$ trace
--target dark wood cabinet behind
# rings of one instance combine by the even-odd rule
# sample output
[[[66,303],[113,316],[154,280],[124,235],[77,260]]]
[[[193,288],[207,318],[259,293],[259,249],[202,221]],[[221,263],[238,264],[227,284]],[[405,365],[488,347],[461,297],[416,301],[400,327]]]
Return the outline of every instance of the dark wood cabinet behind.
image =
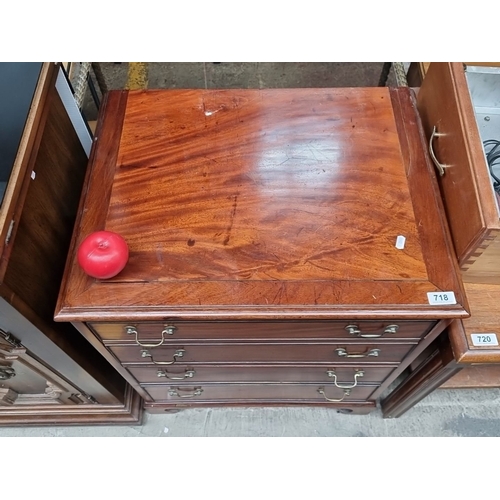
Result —
[[[136,423],[140,421],[141,410],[140,399],[110,364],[68,323],[54,323],[53,315],[76,217],[88,160],[55,85],[59,65],[44,62],[29,110],[1,212],[2,232],[5,236],[0,246],[0,328],[7,338],[15,338],[24,354],[22,358],[6,357],[5,362],[16,374],[2,386],[9,387],[10,394],[5,401],[12,402],[0,408],[0,425],[28,425],[52,423],[112,423],[118,421]],[[58,389],[53,392],[62,395],[60,399],[45,397],[40,388],[45,381]],[[2,95],[1,99],[8,99],[8,95]],[[71,410],[66,410],[67,405],[73,406]]]

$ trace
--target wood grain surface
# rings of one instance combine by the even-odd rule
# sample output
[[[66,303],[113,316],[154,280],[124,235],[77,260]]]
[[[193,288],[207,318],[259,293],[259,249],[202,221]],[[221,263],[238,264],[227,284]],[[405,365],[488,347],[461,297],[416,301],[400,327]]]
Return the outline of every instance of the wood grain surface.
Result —
[[[281,92],[274,97],[263,91],[236,93],[230,91],[166,93],[159,91],[141,99],[140,94],[129,97],[106,224],[106,228],[126,236],[132,250],[127,269],[115,281],[239,280],[319,280],[400,279],[404,273],[423,279],[427,277],[416,230],[406,178],[401,170],[398,138],[390,105],[379,106],[378,113],[372,100],[388,99],[384,92],[369,99],[358,92],[344,91],[340,93],[310,92],[301,97],[291,92]],[[407,236],[406,252],[398,252],[394,245],[398,233]],[[368,132],[376,127],[385,132],[379,140]]]
[[[76,384],[89,385],[94,396],[102,398],[104,402],[109,402],[109,397],[100,384],[112,389],[115,398],[122,399],[125,389],[124,382],[90,345],[70,324],[53,322],[53,314],[64,270],[64,264],[70,244],[73,227],[88,160],[59,95],[54,88],[50,93],[46,105],[46,117],[37,151],[30,160],[35,176],[26,180],[26,197],[22,205],[22,210],[16,222],[17,229],[9,244],[11,250],[3,280],[0,286],[0,295],[24,315],[81,368],[72,372]],[[63,362],[60,349],[54,349],[45,355],[45,362],[62,370]],[[99,385],[89,379],[87,373],[99,380]]]
[[[500,388],[500,364],[479,364],[477,365],[461,365],[462,369],[456,374],[445,382],[438,388],[445,389],[463,389],[486,388]]]
[[[381,401],[381,407],[384,418],[397,418],[453,376],[460,372],[461,368],[457,363],[454,357],[450,344],[445,335],[430,347],[430,351],[422,361],[404,380],[397,388]]]
[[[53,94],[52,89],[56,80],[59,65],[52,63],[44,63],[41,70],[40,75],[27,118],[14,163],[0,208],[0,277],[2,281],[12,250],[12,245],[6,244],[6,241],[11,241],[15,236],[20,217],[26,197],[31,173],[38,151],[50,107],[50,101]],[[6,238],[10,229],[10,240]],[[9,225],[14,221],[13,227]]]
[[[467,316],[466,303],[437,198],[437,188],[423,150],[423,139],[409,89],[363,89],[189,90],[109,92],[95,146],[56,315],[57,320],[162,320],[166,318],[287,318],[430,318]],[[112,280],[98,281],[85,276],[75,261],[76,248],[85,236],[99,228],[119,232],[129,244],[130,258],[125,269]],[[454,290],[458,305],[429,306],[427,292]],[[397,236],[405,236],[404,249],[395,248]]]
[[[142,343],[174,343],[180,341],[202,339],[213,341],[256,340],[260,339],[285,341],[290,339],[327,340],[342,338],[346,340],[383,338],[394,339],[419,339],[424,335],[434,326],[434,322],[404,322],[392,323],[387,321],[371,322],[359,321],[355,323],[347,321],[342,322],[328,321],[258,321],[238,322],[202,322],[142,323],[135,325],[137,333],[137,339],[134,333],[128,333],[130,325],[126,323],[92,323],[88,325],[106,345],[122,341]],[[175,329],[172,335],[161,333],[167,326],[171,326]],[[360,334],[351,334],[349,326],[353,327],[358,330]],[[396,332],[389,331],[385,333],[391,327],[396,327]]]
[[[231,382],[235,383],[244,382],[272,382],[276,383],[285,382],[311,382],[332,384],[334,379],[327,374],[334,371],[338,385],[346,386],[353,385],[356,380],[355,374],[362,372],[363,376],[358,377],[357,381],[361,383],[380,383],[393,370],[393,366],[375,366],[357,363],[353,366],[337,365],[321,366],[312,366],[295,364],[278,366],[262,364],[250,365],[246,364],[238,365],[200,365],[194,366],[183,364],[171,367],[149,366],[128,366],[128,370],[134,375],[141,384],[148,383],[158,383],[191,384],[201,382]]]
[[[458,259],[466,269],[477,259],[492,240],[498,237],[500,226],[499,213],[488,170],[462,63],[431,63],[418,93],[418,107],[428,140],[435,125],[442,135],[434,140],[433,147],[439,161],[447,166],[444,175],[438,179]]]
[[[461,321],[453,322],[448,329],[448,333],[455,357],[458,362],[466,364],[475,363],[500,363],[500,346],[482,346],[474,345],[471,334],[495,334],[500,344],[500,284],[465,283],[465,287],[471,310],[471,316]]]
[[[320,384],[218,384],[211,385],[207,384],[200,385],[195,384],[188,387],[172,385],[151,385],[144,386],[156,402],[169,401],[188,401],[196,406],[196,402],[208,402],[212,403],[237,401],[249,404],[254,403],[269,403],[286,401],[290,403],[306,403],[313,401],[327,402],[322,394],[318,392],[320,388],[324,390],[327,398],[340,400],[343,396],[346,403],[351,401],[360,402],[365,401],[373,391],[375,387],[371,386],[358,386],[350,390],[346,397],[345,391],[336,387],[327,386]],[[200,394],[196,395],[196,389],[201,389]],[[171,395],[173,390],[176,395]]]
[[[107,347],[124,364],[145,364],[153,367],[155,363],[171,362],[175,357],[175,364],[158,366],[172,366],[183,363],[201,364],[274,363],[288,363],[292,362],[317,364],[322,363],[343,362],[356,364],[361,361],[368,364],[397,363],[413,348],[416,343],[399,343],[383,341],[379,342],[365,342],[361,343],[341,341],[337,343],[303,343],[288,344],[276,342],[263,343],[235,342],[228,344],[209,343],[201,341],[197,344],[180,344],[151,348],[143,348],[132,345],[112,345]],[[341,356],[336,349],[342,349],[349,355],[356,355],[356,357]],[[180,350],[184,351],[182,357],[176,357],[175,353]],[[369,355],[375,350],[379,351],[377,356]],[[147,351],[148,356],[144,356],[143,351]]]

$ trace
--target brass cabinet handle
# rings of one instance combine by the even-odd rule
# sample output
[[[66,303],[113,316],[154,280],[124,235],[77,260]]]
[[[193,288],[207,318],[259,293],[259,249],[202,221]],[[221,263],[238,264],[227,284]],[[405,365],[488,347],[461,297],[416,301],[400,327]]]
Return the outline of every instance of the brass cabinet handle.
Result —
[[[354,383],[351,385],[339,385],[337,382],[337,376],[334,369],[330,370],[325,371],[329,377],[334,379],[333,382],[335,386],[341,389],[351,389],[357,386],[358,378],[363,377],[364,375],[364,371],[362,370],[356,370],[355,374],[354,375]]]
[[[154,360],[152,354],[148,351],[150,350],[141,350],[141,356],[142,358],[149,357],[151,358],[151,362],[157,365],[170,365],[174,364],[177,360],[177,358],[183,357],[186,351],[183,349],[177,349],[173,355],[173,360],[171,361],[156,361]]]
[[[435,125],[429,141],[429,151],[431,158],[439,173],[441,177],[442,176],[444,175],[446,165],[441,164],[438,160],[433,150],[433,142],[435,137],[440,137],[446,135],[442,133],[438,133]]]
[[[361,333],[361,331],[357,325],[347,325],[345,328],[349,334],[359,336]]]
[[[342,398],[338,399],[332,399],[327,397],[325,393],[324,387],[319,387],[321,388],[318,388],[317,392],[321,394],[325,399],[326,400],[330,402],[341,402],[347,397],[350,395],[350,389],[344,389],[344,394]]]
[[[186,370],[182,376],[171,376],[167,370],[162,370],[158,369],[157,374],[158,378],[164,377],[170,380],[183,380],[187,378],[193,378],[195,373],[195,370],[190,369],[186,369]]]
[[[192,398],[198,396],[202,394],[203,390],[202,388],[196,388],[193,393],[189,394],[181,394],[177,391],[181,391],[183,389],[178,388],[176,389],[170,389],[168,393],[168,395],[172,397],[187,398]]]
[[[336,351],[338,355],[338,356],[342,357],[351,358],[363,358],[372,356],[373,357],[378,357],[380,353],[380,349],[378,349],[374,348],[369,350],[364,353],[361,353],[349,354],[345,348],[337,348]]]
[[[138,329],[134,326],[129,325],[124,327],[126,334],[135,335],[135,340],[137,344],[143,347],[156,347],[160,346],[164,343],[165,339],[165,335],[173,335],[177,327],[169,325],[164,328],[161,333],[161,339],[159,343],[142,343],[138,338]]]
[[[363,338],[377,338],[381,337],[386,334],[394,334],[399,330],[399,325],[395,324],[389,325],[386,327],[382,333],[374,334],[362,333],[361,329],[356,325],[352,324],[346,326],[345,329],[349,334],[357,336]]]
[[[0,380],[8,380],[13,377],[16,376],[15,369],[11,367],[1,366],[0,367]]]

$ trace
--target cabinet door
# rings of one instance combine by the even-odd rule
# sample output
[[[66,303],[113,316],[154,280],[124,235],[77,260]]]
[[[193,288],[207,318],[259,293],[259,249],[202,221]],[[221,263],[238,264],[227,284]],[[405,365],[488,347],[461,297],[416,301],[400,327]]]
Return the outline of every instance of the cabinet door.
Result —
[[[466,79],[464,67],[461,63],[431,63],[426,74],[417,96],[418,108],[429,143],[437,161],[444,166],[444,174],[439,176],[439,183],[456,252],[461,266],[472,263],[497,235],[500,228],[498,209],[488,170]]]
[[[13,337],[0,329],[0,415],[8,407],[30,405],[58,405],[91,403],[91,399],[81,393],[74,387],[43,365]]]

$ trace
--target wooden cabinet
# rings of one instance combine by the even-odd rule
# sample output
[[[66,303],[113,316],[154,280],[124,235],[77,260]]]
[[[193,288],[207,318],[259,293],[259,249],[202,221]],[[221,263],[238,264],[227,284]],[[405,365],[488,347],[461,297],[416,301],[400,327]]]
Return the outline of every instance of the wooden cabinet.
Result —
[[[431,63],[427,68],[424,79],[418,93],[418,108],[427,137],[438,163],[444,165],[443,174],[439,176],[439,183],[452,236],[464,281],[475,283],[500,283],[500,222],[499,197],[493,188],[493,182],[485,156],[484,140],[500,140],[500,68],[469,67],[461,63]]]
[[[500,285],[473,283],[466,283],[466,290],[471,306],[471,316],[465,320],[457,322],[450,327],[450,341],[457,361],[464,364],[489,363],[500,363],[500,289]]]
[[[83,394],[74,386],[70,384],[38,361],[32,354],[23,347],[21,343],[10,334],[0,331],[0,407],[6,407],[13,411],[22,408],[37,406],[42,409],[47,405],[64,405],[88,403],[96,402],[90,396]]]
[[[418,95],[418,105],[427,137],[435,154],[436,163],[445,164],[444,171],[438,179],[462,273],[470,306],[471,317],[461,321],[454,321],[421,359],[421,365],[415,364],[405,383],[386,400],[383,409],[386,416],[398,416],[437,387],[459,388],[488,387],[499,387],[500,351],[498,347],[499,323],[498,307],[500,275],[499,217],[498,196],[493,187],[495,180],[489,169],[485,154],[492,146],[483,146],[485,140],[500,140],[500,88],[498,84],[500,70],[497,63],[432,63],[426,63],[420,66],[423,79]]]
[[[57,322],[71,322],[142,396],[149,411],[162,411],[190,406],[235,405],[320,405],[363,414],[375,408],[376,400],[437,337],[453,319],[468,317],[467,305],[433,169],[428,157],[414,97],[410,89],[359,89],[196,90],[109,91],[102,109],[55,314]],[[75,259],[80,242],[90,233],[105,229],[123,235],[131,251],[126,268],[115,277],[102,281],[85,275]]]
[[[8,102],[9,113],[1,115],[2,139],[9,139],[2,143],[12,154],[3,156],[2,180],[5,184],[0,212],[0,392],[1,398],[0,425],[47,425],[121,423],[139,423],[141,418],[141,399],[98,352],[69,324],[53,322],[53,315],[80,197],[88,159],[61,98],[59,83],[67,84],[58,65],[51,63],[18,63],[2,63],[17,66],[16,79],[4,68],[0,78],[5,92],[0,99]],[[16,101],[24,92],[24,106],[16,106]],[[29,71],[22,71],[26,64]],[[27,79],[18,81],[23,75]]]
[[[402,384],[383,401],[382,408],[385,417],[398,417],[438,387],[465,388],[490,387],[500,387],[499,369],[500,365],[500,311],[498,307],[500,296],[500,285],[476,283],[464,283],[470,306],[471,317],[465,319],[453,321],[438,339],[436,339],[410,368],[408,375]]]

